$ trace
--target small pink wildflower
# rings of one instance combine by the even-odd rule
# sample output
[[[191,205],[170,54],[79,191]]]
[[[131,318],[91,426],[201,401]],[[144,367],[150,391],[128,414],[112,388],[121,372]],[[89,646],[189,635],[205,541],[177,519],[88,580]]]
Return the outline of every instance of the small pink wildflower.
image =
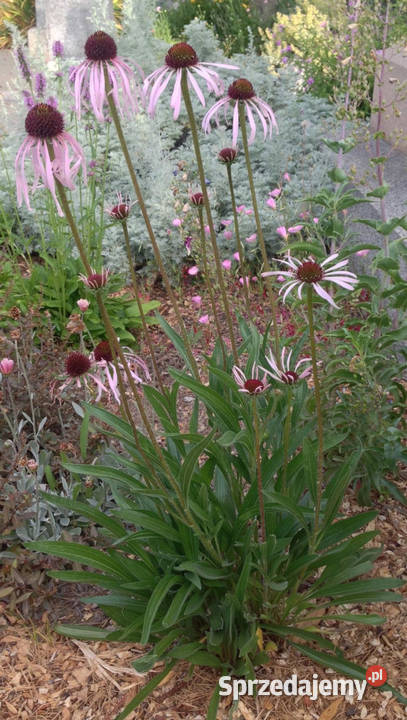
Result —
[[[244,205],[240,205],[236,207],[237,212],[240,213],[245,211],[246,210],[246,206]]]
[[[270,197],[269,197],[266,202],[266,204],[274,210],[276,209],[276,202],[274,198]]]
[[[313,220],[314,224],[318,224],[319,223],[319,219],[318,217],[314,217]]]
[[[233,232],[229,230],[225,230],[223,234],[225,239],[228,240],[230,240],[233,236]]]
[[[231,268],[232,263],[231,260],[227,259],[226,259],[222,261],[222,267],[227,270],[230,270]]]
[[[223,226],[227,226],[231,225],[233,221],[230,219],[227,220],[223,219],[222,218],[221,223]]]
[[[172,225],[175,227],[180,227],[182,224],[182,219],[181,219],[177,217],[172,221]]]
[[[293,234],[300,232],[303,228],[303,226],[301,225],[297,225],[295,226],[289,227],[287,231],[288,233]]]
[[[205,234],[209,235],[211,231],[210,232],[210,228],[209,225],[205,225],[204,228],[204,230]]]
[[[370,249],[362,249],[354,253],[358,256],[363,257],[367,256],[370,251],[368,250]]]
[[[286,228],[284,227],[286,226],[278,226],[276,230],[277,234],[285,240],[289,239],[288,238],[288,233]]]
[[[248,287],[250,283],[250,277],[248,276],[244,276],[246,277],[240,277],[239,280],[239,284],[243,287],[244,284]]]
[[[14,362],[12,359],[8,358],[3,358],[0,363],[0,373],[3,375],[7,375],[11,374],[14,368]]]
[[[202,316],[198,319],[199,324],[208,325],[209,323],[209,315],[207,314]]]
[[[188,274],[192,276],[196,276],[200,271],[198,266],[195,265],[195,266],[190,267],[188,270]]]
[[[283,178],[286,182],[290,182],[291,179],[289,173],[287,172],[285,172],[283,176]]]
[[[274,190],[270,191],[269,195],[274,198],[278,198],[281,193],[281,189],[279,188],[275,188]]]
[[[82,299],[82,298],[77,301],[77,304],[79,308],[82,313],[86,312],[90,304],[88,300],[86,299]]]
[[[247,243],[252,244],[256,242],[257,240],[257,235],[258,234],[254,233],[252,234],[246,238],[245,239]]]
[[[252,214],[254,213],[253,209],[249,208],[245,210],[245,214],[248,216],[254,215]]]
[[[234,260],[237,260],[235,261],[240,262],[240,259],[239,252],[235,252],[233,255]]]
[[[285,277],[281,274],[277,276],[276,280],[281,283],[285,282]]]
[[[191,297],[191,302],[195,304],[198,307],[200,307],[202,302],[202,298],[200,295],[196,295]]]

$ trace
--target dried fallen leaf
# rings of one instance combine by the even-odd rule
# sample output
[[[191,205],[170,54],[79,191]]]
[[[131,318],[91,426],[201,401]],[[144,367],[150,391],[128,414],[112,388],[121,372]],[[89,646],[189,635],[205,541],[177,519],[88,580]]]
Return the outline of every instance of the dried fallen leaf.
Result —
[[[254,715],[252,711],[246,707],[242,701],[239,701],[238,708],[237,708],[239,713],[240,712],[244,719],[245,720],[256,720]]]
[[[324,710],[320,716],[319,720],[333,720],[337,714],[343,700],[344,699],[340,698],[330,703],[330,705]]]

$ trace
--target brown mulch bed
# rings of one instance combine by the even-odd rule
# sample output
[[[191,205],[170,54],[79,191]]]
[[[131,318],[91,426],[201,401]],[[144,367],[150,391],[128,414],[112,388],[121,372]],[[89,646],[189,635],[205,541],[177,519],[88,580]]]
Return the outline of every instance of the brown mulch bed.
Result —
[[[58,561],[47,559],[46,564],[26,553],[17,564],[10,561],[7,575],[3,574],[4,585],[0,589],[0,720],[113,720],[141,687],[159,671],[159,666],[145,676],[137,674],[130,663],[146,650],[136,644],[92,642],[77,642],[60,636],[52,630],[55,622],[97,624],[107,626],[108,622],[96,606],[80,604],[80,595],[92,594],[92,589],[47,579],[46,568],[61,566]],[[407,710],[388,693],[383,693],[368,687],[362,701],[350,698],[321,698],[316,701],[301,697],[243,698],[234,712],[229,697],[222,700],[217,720],[345,720],[349,718],[356,720],[399,719],[407,716]],[[385,667],[391,684],[407,695],[407,592],[405,588],[405,601],[397,604],[371,606],[372,611],[387,616],[384,626],[374,627],[330,624],[329,637],[343,649],[348,659],[364,666],[379,664]],[[186,665],[180,663],[157,690],[130,716],[130,720],[204,720],[209,699],[218,678],[216,671],[199,668],[189,677]],[[407,510],[390,498],[375,507],[379,514],[368,528],[381,531],[374,543],[383,545],[383,551],[375,566],[374,576],[406,578]],[[270,652],[270,662],[258,670],[257,677],[286,679],[294,673],[305,679],[317,673],[320,678],[333,676],[292,649],[281,646]],[[192,284],[184,288],[181,304],[187,325],[202,333],[199,345],[201,353],[210,353],[214,339],[209,330],[197,326],[198,311],[191,309],[190,297],[201,290]],[[168,367],[181,367],[178,355],[160,329],[154,326],[152,333],[159,355],[163,377],[169,380]],[[57,365],[63,366],[65,347],[44,354],[39,380],[43,388],[47,388]],[[60,409],[67,433],[64,442],[75,448],[79,423],[67,401]],[[14,601],[10,602],[9,586],[21,577],[20,598],[25,594],[23,564],[28,563],[32,576],[29,594],[19,603],[19,593],[12,593]],[[57,407],[50,403],[47,408],[56,452],[59,440]],[[152,294],[162,301],[161,311],[171,325],[175,322],[161,286],[157,286]],[[265,327],[266,319],[261,315],[262,299],[260,291],[252,296],[260,327]],[[180,393],[181,420],[188,417],[190,410],[188,391]],[[362,510],[349,493],[342,508],[345,513],[354,514]],[[230,288],[232,304],[237,289]],[[139,353],[147,354],[143,342]]]

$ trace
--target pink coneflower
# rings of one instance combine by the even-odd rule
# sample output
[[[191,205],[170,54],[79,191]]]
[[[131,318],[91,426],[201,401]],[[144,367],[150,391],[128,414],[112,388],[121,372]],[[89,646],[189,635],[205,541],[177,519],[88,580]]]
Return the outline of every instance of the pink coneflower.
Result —
[[[100,342],[95,348],[90,357],[91,361],[95,363],[98,371],[97,377],[99,381],[98,385],[99,391],[95,401],[99,401],[103,391],[108,386],[117,404],[120,404],[120,397],[119,386],[116,368],[113,362],[112,352],[108,341],[105,340]],[[146,364],[140,357],[136,355],[129,348],[123,347],[123,354],[130,372],[131,377],[136,384],[140,384],[151,381],[151,377]],[[128,382],[127,374],[119,359],[117,357],[117,366],[122,375],[124,383]],[[141,375],[144,374],[144,380]]]
[[[197,207],[205,205],[204,204],[204,197],[202,192],[196,192],[196,193],[190,195],[190,200],[193,205]]]
[[[91,269],[91,274],[87,276],[80,274],[79,278],[85,285],[91,289],[95,290],[99,289],[103,287],[107,284],[109,277],[111,273],[109,269],[102,269],[100,273],[96,272],[92,267]]]
[[[249,145],[254,141],[256,133],[256,126],[254,113],[256,113],[261,123],[264,133],[264,139],[266,139],[268,133],[271,138],[273,125],[277,131],[277,125],[274,114],[270,106],[256,95],[252,85],[247,79],[239,78],[229,86],[227,95],[215,103],[206,114],[203,120],[202,126],[205,132],[209,133],[211,129],[211,120],[215,119],[216,123],[219,124],[219,109],[224,108],[226,114],[226,109],[234,104],[233,115],[232,144],[236,146],[239,128],[239,102],[243,102],[250,128]]]
[[[3,358],[0,363],[0,373],[3,375],[7,375],[11,374],[14,368],[14,362],[12,359],[8,358]]]
[[[34,172],[34,182],[31,188],[31,194],[39,187],[41,180],[45,187],[49,189],[57,207],[59,216],[64,216],[56,195],[56,179],[67,188],[74,190],[73,180],[82,166],[84,175],[86,180],[86,163],[82,149],[76,139],[64,131],[64,123],[63,116],[49,104],[41,103],[31,108],[26,117],[25,126],[28,135],[18,150],[15,162],[17,197],[19,207],[24,199],[29,210],[31,210],[28,185],[25,173],[25,162],[27,155],[31,155]]]
[[[201,104],[205,107],[205,99],[197,80],[197,76],[206,81],[207,88],[218,96],[223,92],[224,87],[222,81],[213,67],[217,67],[229,70],[236,70],[237,66],[215,63],[200,62],[194,49],[186,43],[180,42],[170,48],[165,58],[165,65],[157,69],[146,78],[143,85],[143,92],[148,104],[147,110],[150,115],[154,115],[159,98],[166,88],[172,78],[176,77],[170,103],[175,121],[178,117],[180,112],[182,95],[181,84],[182,72],[186,72],[189,87],[193,89]]]
[[[88,300],[86,299],[82,299],[82,298],[77,301],[77,304],[81,312],[84,313],[88,309],[90,304]]]
[[[136,201],[130,202],[130,198],[124,198],[121,192],[117,192],[117,203],[113,206],[106,209],[106,211],[112,219],[121,221],[126,219],[129,217],[132,206],[136,204]]]
[[[235,381],[239,388],[239,392],[255,395],[264,392],[270,385],[266,383],[266,373],[260,381],[259,377],[259,366],[254,365],[251,371],[252,377],[247,378],[244,372],[236,365],[232,369],[232,373]]]
[[[69,79],[74,85],[75,108],[79,118],[85,99],[90,103],[97,120],[102,121],[106,119],[103,113],[103,108],[107,101],[107,93],[105,83],[105,68],[112,88],[111,92],[115,105],[123,117],[123,105],[126,111],[132,113],[137,112],[138,108],[137,96],[141,93],[136,83],[133,70],[125,63],[123,59],[117,56],[117,48],[114,39],[103,31],[97,31],[86,40],[85,47],[86,59],[79,65],[71,69]],[[143,77],[141,69],[137,68],[139,72]],[[123,102],[120,102],[120,94]]]
[[[283,298],[283,302],[294,287],[298,286],[298,297],[302,299],[302,290],[305,284],[312,286],[316,293],[334,307],[338,307],[330,296],[319,283],[324,282],[333,282],[345,289],[352,291],[354,290],[354,286],[358,281],[357,276],[353,273],[343,269],[348,263],[348,258],[328,267],[338,256],[338,252],[326,258],[322,263],[316,262],[312,257],[302,260],[287,255],[285,260],[278,261],[290,268],[288,271],[270,271],[262,273],[262,277],[282,274],[285,278],[285,282],[278,294],[284,293]]]
[[[298,361],[292,370],[290,366],[290,363],[293,351],[291,349],[286,358],[287,347],[284,347],[281,353],[280,367],[278,366],[271,349],[269,352],[269,356],[266,355],[266,360],[271,369],[261,368],[266,374],[279,382],[287,384],[294,384],[300,380],[304,379],[310,375],[312,371],[312,367],[310,364],[300,372],[300,366],[304,363],[311,363],[311,357],[304,358]]]

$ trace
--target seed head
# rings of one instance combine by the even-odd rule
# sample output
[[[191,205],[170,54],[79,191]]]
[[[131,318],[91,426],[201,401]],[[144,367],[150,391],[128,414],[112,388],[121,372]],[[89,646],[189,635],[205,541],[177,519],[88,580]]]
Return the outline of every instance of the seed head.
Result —
[[[50,105],[45,103],[40,103],[31,108],[26,117],[25,124],[25,129],[30,136],[42,139],[53,138],[63,132],[64,126],[63,116],[54,108]]]
[[[321,266],[317,263],[313,261],[306,261],[299,266],[297,270],[297,278],[302,282],[311,283],[315,283],[321,281],[323,277],[323,270]]]
[[[96,361],[99,362],[103,360],[107,362],[111,362],[113,358],[112,353],[109,342],[107,340],[103,340],[97,345],[94,350],[94,356]]]
[[[80,352],[75,351],[70,353],[66,359],[65,364],[66,372],[70,377],[75,378],[82,376],[84,374],[90,369],[91,365],[90,359]]]
[[[243,78],[239,78],[230,85],[228,89],[228,95],[231,99],[238,100],[248,100],[256,96],[252,84],[248,80]]]
[[[97,31],[88,38],[85,44],[85,54],[89,60],[100,61],[113,60],[117,55],[117,47],[113,37],[102,31]]]
[[[175,69],[194,66],[198,63],[198,58],[194,49],[187,43],[182,42],[174,45],[170,48],[165,58],[165,62],[168,67]]]

